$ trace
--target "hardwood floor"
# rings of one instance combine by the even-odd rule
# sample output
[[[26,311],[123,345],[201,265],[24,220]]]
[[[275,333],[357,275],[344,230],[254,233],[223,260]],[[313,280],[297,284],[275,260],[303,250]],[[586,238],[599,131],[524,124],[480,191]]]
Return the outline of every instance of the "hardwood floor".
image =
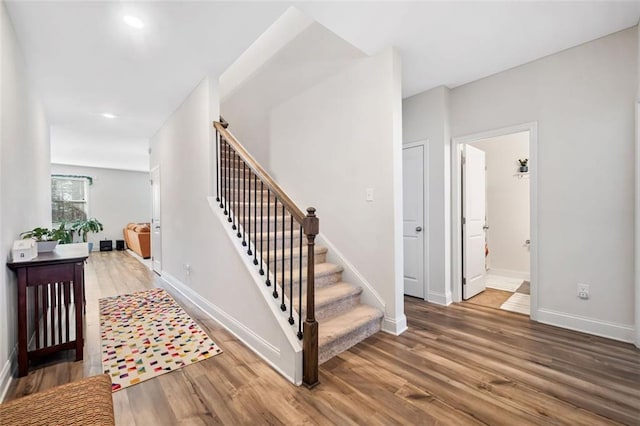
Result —
[[[408,298],[404,301],[410,329],[399,337],[378,333],[320,367],[321,385],[312,390],[290,384],[239,341],[187,301],[174,294],[176,299],[224,351],[221,355],[139,384],[113,394],[117,422],[121,425],[294,424],[446,424],[457,425],[472,424],[513,425],[538,424],[593,425],[606,424],[640,424],[640,351],[631,345],[534,323],[524,316],[489,308],[459,304],[445,308]],[[153,287],[154,275],[132,257],[121,252],[93,253],[86,268],[87,290],[87,338],[84,362],[72,363],[72,353],[32,370],[27,377],[13,381],[9,393],[10,399],[101,372],[99,328],[97,309],[97,298]]]

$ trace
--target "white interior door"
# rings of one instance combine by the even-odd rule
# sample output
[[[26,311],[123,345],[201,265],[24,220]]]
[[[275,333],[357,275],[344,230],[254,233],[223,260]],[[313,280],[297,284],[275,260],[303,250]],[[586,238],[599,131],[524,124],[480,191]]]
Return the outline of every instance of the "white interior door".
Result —
[[[404,256],[404,294],[425,299],[424,276],[424,211],[424,147],[423,145],[403,149],[403,234]]]
[[[152,231],[151,235],[152,241],[151,250],[153,270],[157,273],[160,274],[162,270],[161,266],[162,252],[161,224],[160,211],[160,171],[159,167],[155,167],[151,172],[152,198]]]
[[[485,233],[483,228],[485,224],[486,207],[485,152],[472,146],[465,145],[463,153],[462,182],[463,205],[462,212],[462,226],[463,280],[463,299],[468,299],[481,292],[485,289],[486,280],[485,257]]]

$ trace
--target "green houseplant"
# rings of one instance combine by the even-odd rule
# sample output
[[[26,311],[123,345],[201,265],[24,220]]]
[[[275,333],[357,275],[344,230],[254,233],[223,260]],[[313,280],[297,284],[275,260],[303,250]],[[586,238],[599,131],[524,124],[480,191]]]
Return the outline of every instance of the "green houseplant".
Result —
[[[29,231],[22,232],[19,236],[23,239],[27,239],[32,238],[39,242],[49,241],[52,239],[50,238],[51,230],[43,227],[37,227]]]
[[[50,239],[57,241],[61,244],[69,244],[73,242],[73,238],[74,230],[65,223],[63,221],[59,226],[59,227],[51,230],[49,235]]]
[[[101,222],[94,218],[89,218],[91,219],[79,220],[73,223],[72,228],[74,231],[78,232],[78,235],[82,237],[82,242],[87,242],[87,237],[89,232],[97,233],[103,231],[103,226]],[[93,247],[93,243],[89,242],[89,251],[91,251]]]
[[[72,242],[73,238],[73,229],[67,228],[67,224],[61,223],[59,227],[54,229],[50,229],[42,227],[37,227],[29,231],[22,232],[20,236],[24,239],[32,238],[36,240],[38,247],[38,252],[48,252],[54,250],[57,244],[67,244]]]

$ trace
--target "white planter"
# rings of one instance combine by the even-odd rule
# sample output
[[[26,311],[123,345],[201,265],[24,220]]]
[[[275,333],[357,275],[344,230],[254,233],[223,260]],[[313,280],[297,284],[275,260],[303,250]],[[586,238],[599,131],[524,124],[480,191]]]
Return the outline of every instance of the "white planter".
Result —
[[[50,252],[54,250],[58,243],[58,241],[40,241],[36,243],[38,248],[38,253]]]

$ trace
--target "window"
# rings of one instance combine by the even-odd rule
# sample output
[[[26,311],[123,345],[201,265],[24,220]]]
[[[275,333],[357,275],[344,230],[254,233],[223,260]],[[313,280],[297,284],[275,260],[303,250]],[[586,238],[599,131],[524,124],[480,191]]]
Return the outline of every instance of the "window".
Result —
[[[72,222],[78,220],[85,220],[88,216],[88,186],[91,182],[91,178],[78,176],[67,176],[53,175],[51,180],[52,206],[52,223],[57,224],[64,222]]]

